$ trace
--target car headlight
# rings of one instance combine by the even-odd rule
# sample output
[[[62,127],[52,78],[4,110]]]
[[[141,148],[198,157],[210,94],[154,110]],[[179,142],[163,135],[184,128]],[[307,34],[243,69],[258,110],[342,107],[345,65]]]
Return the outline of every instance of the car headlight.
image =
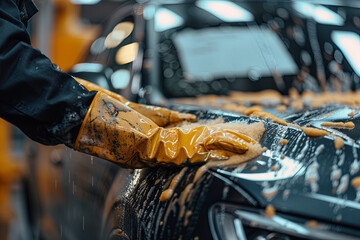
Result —
[[[311,239],[324,240],[355,239],[355,237],[331,231],[324,225],[320,228],[315,228],[307,226],[304,222],[294,221],[295,217],[289,217],[278,214],[268,217],[263,210],[241,207],[229,204],[217,203],[210,208],[209,213],[209,222],[212,235],[214,239],[229,240],[237,239],[242,240],[294,240]]]

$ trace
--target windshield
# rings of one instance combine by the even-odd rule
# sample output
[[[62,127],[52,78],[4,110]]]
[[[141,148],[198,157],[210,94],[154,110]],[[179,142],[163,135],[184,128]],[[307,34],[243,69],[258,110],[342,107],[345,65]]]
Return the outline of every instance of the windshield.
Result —
[[[261,77],[270,77],[275,72],[284,75],[294,75],[298,73],[298,68],[285,46],[278,36],[271,30],[267,28],[255,27],[226,27],[208,28],[201,30],[185,30],[174,36],[175,45],[178,52],[181,65],[188,81],[210,81],[217,78],[238,77],[250,77],[255,80]]]
[[[360,65],[360,8],[334,5],[322,5],[299,1],[283,3],[278,3],[210,1],[196,1],[195,4],[168,5],[160,8],[155,27],[159,34],[160,69],[164,93],[167,97],[182,97],[195,96],[201,94],[227,94],[232,90],[247,91],[260,91],[266,89],[274,89],[284,94],[288,93],[289,89],[294,88],[301,92],[308,90],[319,92],[327,90],[332,91],[345,91],[359,89]]]

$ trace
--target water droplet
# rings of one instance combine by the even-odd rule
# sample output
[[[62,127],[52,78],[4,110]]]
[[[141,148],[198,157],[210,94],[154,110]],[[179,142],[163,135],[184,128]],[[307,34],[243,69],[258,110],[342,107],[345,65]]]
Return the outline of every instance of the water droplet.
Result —
[[[259,80],[261,78],[261,74],[259,70],[260,69],[255,68],[251,68],[248,73],[248,76],[250,80],[255,81]]]
[[[341,178],[340,183],[337,189],[336,194],[342,194],[347,190],[349,182],[349,175],[347,174],[345,175]]]
[[[333,52],[333,48],[332,44],[328,43],[330,42],[325,42],[324,45],[324,49],[327,54],[332,55]]]
[[[165,78],[171,78],[174,74],[173,70],[171,68],[167,68],[164,70],[164,74]]]
[[[343,61],[343,57],[342,53],[338,50],[336,50],[334,54],[335,61],[339,63],[340,65]]]
[[[288,19],[289,18],[289,14],[287,10],[283,8],[278,8],[276,11],[276,12],[278,15],[279,16],[284,19]]]
[[[309,53],[307,51],[303,50],[302,52],[301,50],[301,59],[303,64],[307,66],[311,65],[312,61],[311,57]]]

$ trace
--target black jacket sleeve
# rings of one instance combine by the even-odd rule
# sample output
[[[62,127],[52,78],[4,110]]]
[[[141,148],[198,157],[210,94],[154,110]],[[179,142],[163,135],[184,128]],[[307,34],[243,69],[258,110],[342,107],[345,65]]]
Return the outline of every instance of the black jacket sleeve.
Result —
[[[24,133],[34,140],[47,145],[54,145],[63,143],[69,146],[73,146],[76,136],[88,109],[96,92],[89,92],[83,86],[79,84],[69,75],[61,71],[45,56],[39,51],[33,48],[30,44],[30,38],[24,23],[24,12],[19,10],[19,0],[0,0],[0,117],[19,127]]]

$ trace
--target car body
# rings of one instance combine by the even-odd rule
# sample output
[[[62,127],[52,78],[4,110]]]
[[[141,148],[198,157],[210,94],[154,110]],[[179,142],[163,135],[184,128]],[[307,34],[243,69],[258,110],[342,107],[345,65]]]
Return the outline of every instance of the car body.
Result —
[[[34,194],[29,196],[31,208],[31,223],[39,230],[37,234],[47,239],[360,239],[360,189],[352,182],[359,177],[359,134],[360,114],[356,113],[357,106],[332,103],[320,108],[307,105],[301,109],[289,107],[284,111],[275,110],[278,103],[268,99],[256,103],[262,105],[265,111],[292,124],[329,130],[332,135],[312,139],[297,127],[221,109],[223,99],[219,95],[217,103],[199,106],[196,96],[214,94],[225,95],[232,91],[256,91],[271,89],[287,95],[290,88],[320,92],[325,89],[346,91],[358,89],[360,83],[356,60],[340,39],[344,36],[357,46],[360,32],[359,3],[349,1],[346,5],[331,1],[321,4],[317,2],[279,1],[172,1],[168,3],[160,1],[130,2],[124,4],[111,16],[101,36],[94,41],[84,62],[74,66],[71,74],[88,80],[121,94],[130,100],[151,104],[161,104],[177,110],[196,114],[200,120],[222,118],[225,122],[264,123],[266,130],[260,142],[267,150],[255,159],[236,166],[169,168],[161,167],[131,170],[124,169],[112,163],[59,146],[50,148],[37,145],[31,156],[31,168],[34,175],[29,188]],[[322,122],[344,122],[353,121],[355,128],[334,130],[321,126]],[[171,187],[174,192],[166,202],[160,200],[163,191]],[[335,149],[333,140],[341,136],[345,141],[341,148]],[[186,105],[177,99],[185,97],[194,104]],[[279,143],[282,139],[289,140],[285,147]],[[245,103],[249,108],[254,102]],[[225,9],[226,14],[218,10]],[[268,212],[275,210],[275,215]]]

